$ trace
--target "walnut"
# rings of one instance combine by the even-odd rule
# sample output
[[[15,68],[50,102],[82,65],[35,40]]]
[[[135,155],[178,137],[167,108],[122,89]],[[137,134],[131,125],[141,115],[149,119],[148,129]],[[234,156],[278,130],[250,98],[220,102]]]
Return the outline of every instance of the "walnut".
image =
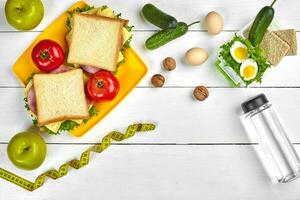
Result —
[[[176,63],[175,59],[171,57],[168,57],[164,59],[163,62],[163,66],[165,70],[170,71],[174,70],[176,67]]]
[[[209,95],[209,92],[205,86],[199,86],[195,88],[193,92],[194,97],[198,100],[200,101],[204,101]]]
[[[156,74],[154,75],[153,75],[151,79],[151,83],[152,83],[154,87],[162,87],[164,85],[165,81],[164,75],[163,77],[161,74]]]

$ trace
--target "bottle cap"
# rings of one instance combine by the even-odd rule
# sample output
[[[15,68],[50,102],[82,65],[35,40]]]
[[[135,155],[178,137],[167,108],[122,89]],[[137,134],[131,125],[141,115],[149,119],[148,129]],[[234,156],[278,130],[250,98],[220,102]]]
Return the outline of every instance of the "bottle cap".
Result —
[[[247,113],[260,107],[265,104],[269,102],[267,98],[264,94],[261,94],[241,104],[242,110],[245,112],[243,113]]]

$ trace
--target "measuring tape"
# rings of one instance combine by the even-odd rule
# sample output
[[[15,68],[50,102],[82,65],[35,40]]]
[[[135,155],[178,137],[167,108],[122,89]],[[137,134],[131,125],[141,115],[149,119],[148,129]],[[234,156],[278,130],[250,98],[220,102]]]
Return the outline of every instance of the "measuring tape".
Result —
[[[138,132],[144,132],[151,131],[155,129],[155,124],[133,124],[128,127],[124,134],[117,131],[113,131],[106,135],[102,140],[102,142],[91,147],[82,153],[80,159],[75,159],[65,163],[60,166],[58,170],[54,169],[46,171],[37,177],[34,182],[29,181],[17,175],[2,168],[0,168],[0,178],[2,178],[27,190],[31,191],[35,190],[43,185],[47,176],[55,180],[64,176],[68,173],[70,167],[77,169],[81,168],[88,164],[90,159],[90,152],[101,153],[110,146],[112,140],[119,142],[129,138],[133,136]]]

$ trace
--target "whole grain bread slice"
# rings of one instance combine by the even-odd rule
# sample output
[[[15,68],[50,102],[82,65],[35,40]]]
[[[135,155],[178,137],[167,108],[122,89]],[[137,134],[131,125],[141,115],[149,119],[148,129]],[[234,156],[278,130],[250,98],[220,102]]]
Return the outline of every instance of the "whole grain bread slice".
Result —
[[[279,37],[274,33],[270,31],[267,31],[265,35],[263,40],[260,46],[264,51],[266,55],[267,59],[273,66],[277,66],[281,61],[287,54],[290,48],[288,44],[285,42]]]
[[[274,33],[284,41],[290,46],[290,48],[287,54],[287,56],[292,56],[297,55],[297,40],[296,31],[293,29],[285,29],[287,30],[283,30],[273,31],[273,33]]]

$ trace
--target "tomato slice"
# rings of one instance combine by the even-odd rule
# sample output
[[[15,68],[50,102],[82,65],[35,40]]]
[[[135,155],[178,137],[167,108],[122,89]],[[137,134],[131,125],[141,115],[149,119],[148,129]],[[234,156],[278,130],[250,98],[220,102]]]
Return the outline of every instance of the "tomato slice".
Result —
[[[91,76],[87,83],[87,91],[89,95],[93,100],[97,102],[104,101],[109,101],[114,99],[118,93],[120,87],[118,79],[110,72],[106,71],[101,71],[97,72]]]

